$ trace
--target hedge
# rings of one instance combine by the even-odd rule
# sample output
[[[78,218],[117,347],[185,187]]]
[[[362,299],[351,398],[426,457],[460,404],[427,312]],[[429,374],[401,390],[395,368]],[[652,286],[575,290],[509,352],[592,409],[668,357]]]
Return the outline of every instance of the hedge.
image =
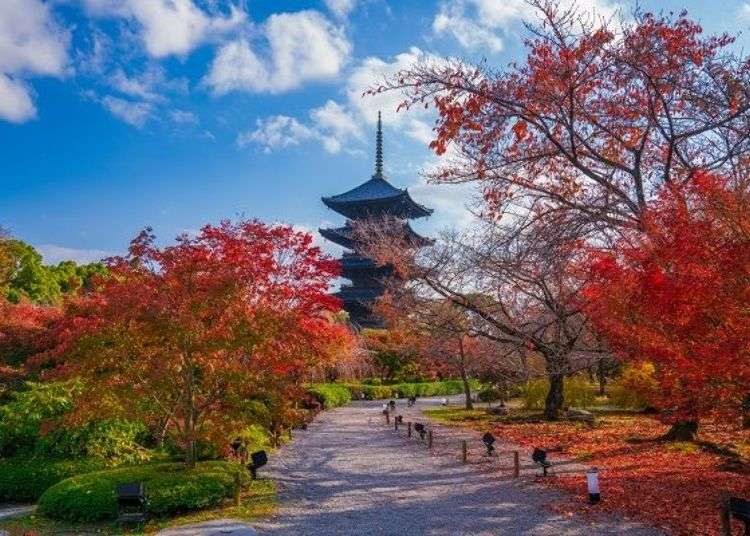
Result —
[[[195,468],[188,470],[182,463],[157,463],[98,471],[66,479],[49,488],[39,499],[38,512],[51,518],[74,522],[90,522],[117,518],[117,508],[115,490],[117,485],[130,482],[144,482],[148,499],[148,511],[154,516],[163,516],[215,506],[233,495],[238,465],[220,460],[198,463]],[[241,471],[244,479],[245,471]]]
[[[65,460],[40,457],[29,458],[17,456],[4,459],[0,461],[0,501],[21,502],[35,502],[50,487],[57,483],[70,477],[102,469],[105,465],[101,459],[87,459]]]
[[[308,390],[326,409],[330,409],[336,407],[344,405],[352,399],[352,393],[345,385],[329,383],[327,384],[315,384],[308,386]]]
[[[408,398],[412,396],[420,397],[445,396],[463,393],[464,389],[462,380],[447,380],[436,382],[402,383],[387,385],[376,385],[360,383],[320,384],[311,385],[308,390],[316,396],[327,409],[346,404],[352,399],[360,399],[362,394],[368,399]],[[472,379],[470,382],[472,390],[480,389],[480,383]]]

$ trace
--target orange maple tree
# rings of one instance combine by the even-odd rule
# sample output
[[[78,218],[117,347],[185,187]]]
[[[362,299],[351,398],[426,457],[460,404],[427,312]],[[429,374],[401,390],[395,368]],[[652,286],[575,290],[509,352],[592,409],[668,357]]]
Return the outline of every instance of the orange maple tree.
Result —
[[[205,226],[196,237],[180,236],[175,245],[159,248],[150,230],[143,231],[130,245],[129,255],[108,260],[111,277],[102,282],[97,291],[67,300],[64,320],[55,328],[56,348],[31,360],[38,365],[54,366],[49,375],[81,377],[87,387],[77,407],[76,415],[115,413],[140,416],[151,422],[159,422],[184,449],[188,465],[195,463],[197,441],[206,441],[225,448],[228,434],[258,419],[257,402],[264,405],[272,420],[262,423],[273,429],[284,423],[284,411],[290,410],[299,379],[309,366],[331,358],[350,339],[346,327],[328,320],[340,307],[338,300],[328,294],[328,286],[339,272],[338,263],[322,254],[307,234],[282,225],[270,226],[253,220]]]
[[[666,421],[691,423],[687,430],[695,432],[700,417],[707,415],[736,419],[750,392],[750,314],[747,305],[750,294],[750,202],[744,187],[735,187],[716,176],[699,172],[688,184],[665,189],[643,218],[644,231],[627,233],[611,251],[593,253],[591,261],[592,281],[584,293],[587,312],[618,354],[625,359],[650,361],[655,365],[661,391],[655,402]]]

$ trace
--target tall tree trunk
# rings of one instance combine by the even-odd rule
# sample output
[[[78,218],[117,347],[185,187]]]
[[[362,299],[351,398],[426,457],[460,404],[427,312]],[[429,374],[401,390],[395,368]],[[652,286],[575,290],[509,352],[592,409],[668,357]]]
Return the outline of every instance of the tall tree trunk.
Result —
[[[459,338],[460,363],[459,370],[463,384],[465,396],[465,410],[473,410],[473,403],[471,397],[471,388],[466,369],[465,354],[463,342],[462,338]]]
[[[696,439],[699,424],[697,420],[690,420],[688,421],[681,421],[673,424],[669,431],[664,435],[664,439],[670,441],[692,441]]]
[[[547,394],[545,402],[544,417],[548,420],[556,420],[560,417],[560,413],[563,409],[564,399],[563,389],[564,385],[564,374],[557,373],[548,374],[549,386],[549,390]]]
[[[746,429],[750,428],[750,393],[745,398],[742,404],[742,428]]]
[[[191,361],[188,356],[185,367],[185,424],[184,428],[185,440],[185,461],[187,468],[194,468],[196,463],[197,456],[196,441],[196,415],[194,385],[194,371]]]

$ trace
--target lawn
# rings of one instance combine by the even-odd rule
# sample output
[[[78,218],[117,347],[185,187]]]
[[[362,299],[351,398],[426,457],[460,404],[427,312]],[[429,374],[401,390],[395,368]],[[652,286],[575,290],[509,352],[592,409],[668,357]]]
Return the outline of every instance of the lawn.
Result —
[[[8,531],[11,536],[22,536],[28,534],[44,535],[48,534],[65,535],[89,535],[152,534],[162,529],[216,519],[229,518],[250,521],[272,515],[276,507],[276,490],[272,481],[260,478],[243,488],[240,506],[235,506],[229,501],[217,507],[188,513],[165,519],[156,519],[137,529],[123,530],[114,522],[99,523],[69,523],[52,520],[39,515],[29,515],[16,519],[0,521],[0,530]]]
[[[721,491],[728,491],[737,496],[750,498],[750,470],[747,462],[750,455],[750,431],[704,422],[700,431],[699,441],[692,443],[672,443],[659,440],[668,427],[648,415],[619,412],[601,413],[594,428],[571,422],[541,422],[533,412],[512,410],[510,415],[501,417],[489,416],[481,409],[470,411],[454,408],[430,410],[430,416],[442,422],[467,426],[483,431],[490,428],[497,437],[505,438],[530,449],[536,447],[558,451],[552,458],[575,459],[599,468],[602,502],[594,507],[588,505],[584,478],[580,475],[559,474],[547,480],[547,484],[571,492],[570,498],[555,506],[563,512],[576,511],[611,511],[667,529],[673,534],[681,536],[719,535],[718,508]]]

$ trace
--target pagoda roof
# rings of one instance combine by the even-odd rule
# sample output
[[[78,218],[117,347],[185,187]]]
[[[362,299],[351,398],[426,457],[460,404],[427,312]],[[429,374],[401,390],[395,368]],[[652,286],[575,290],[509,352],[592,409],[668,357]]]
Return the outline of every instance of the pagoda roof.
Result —
[[[414,201],[409,194],[408,189],[399,189],[390,184],[384,177],[375,175],[371,179],[348,191],[341,194],[322,198],[324,204],[339,213],[351,219],[358,219],[372,215],[388,215],[408,219],[429,216],[433,211]]]
[[[321,235],[331,241],[349,249],[354,249],[355,244],[354,233],[354,228],[349,221],[345,226],[337,228],[323,228],[319,229]],[[432,244],[433,240],[423,237],[413,230],[408,222],[403,222],[403,232],[409,242],[414,245],[420,247],[426,246]]]
[[[376,142],[375,172],[371,179],[342,194],[321,198],[324,204],[339,213],[351,219],[357,219],[369,216],[388,215],[400,218],[409,219],[429,216],[433,211],[417,203],[410,196],[407,189],[399,189],[390,184],[386,179],[383,172],[383,141],[381,116],[378,112],[378,120]]]

